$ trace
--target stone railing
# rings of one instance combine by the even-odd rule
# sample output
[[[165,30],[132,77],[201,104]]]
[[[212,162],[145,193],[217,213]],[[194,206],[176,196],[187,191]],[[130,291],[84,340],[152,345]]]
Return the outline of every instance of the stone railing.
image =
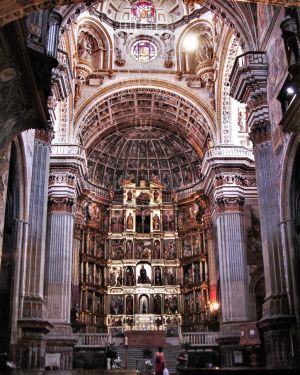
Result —
[[[97,348],[102,347],[103,349],[106,345],[108,341],[108,335],[106,334],[92,333],[78,333],[80,334],[75,334],[76,339],[77,337],[77,342],[75,346],[76,347],[82,347],[80,348],[89,347],[93,347]]]
[[[253,151],[245,147],[241,146],[228,146],[223,145],[221,146],[216,146],[212,148],[207,150],[204,157],[202,167],[202,173],[205,175],[210,164],[219,161],[223,164],[227,162],[234,163],[240,163],[241,159],[251,164],[254,162],[254,158]]]
[[[215,332],[191,332],[189,333],[182,333],[181,339],[182,343],[187,343],[192,346],[212,346],[219,345],[216,343],[217,333]]]
[[[81,146],[77,145],[73,145],[67,144],[68,145],[60,144],[53,144],[51,147],[51,155],[56,156],[67,156],[65,157],[71,156],[75,156],[79,158],[86,158],[86,155],[85,148]]]

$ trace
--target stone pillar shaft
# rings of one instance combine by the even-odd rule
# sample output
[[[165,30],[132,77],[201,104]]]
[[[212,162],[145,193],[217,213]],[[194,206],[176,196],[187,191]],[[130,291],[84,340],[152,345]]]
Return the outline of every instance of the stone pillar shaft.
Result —
[[[38,300],[43,301],[44,297],[44,277],[45,255],[46,231],[47,209],[48,188],[49,170],[49,144],[42,139],[36,138],[34,144],[34,150],[32,176],[31,190],[30,195],[29,224],[29,234],[27,256],[27,268],[25,284],[25,298],[32,298]],[[25,308],[25,317],[29,316],[36,317],[29,302]],[[42,316],[41,311],[39,318]]]
[[[3,239],[3,235],[5,215],[6,204],[7,190],[8,177],[9,173],[9,168],[11,148],[11,144],[9,144],[4,150],[0,152],[0,268],[1,266],[2,251]]]
[[[50,212],[48,216],[48,229],[47,233],[48,239],[47,262],[48,266],[47,271],[47,317],[51,322],[60,321],[58,322],[70,323],[71,272],[72,262],[72,251],[74,218],[72,213],[66,212]]]
[[[249,319],[247,279],[246,253],[243,216],[242,212],[224,212],[219,214],[216,221],[219,253],[220,278],[222,301],[222,323],[244,321]]]

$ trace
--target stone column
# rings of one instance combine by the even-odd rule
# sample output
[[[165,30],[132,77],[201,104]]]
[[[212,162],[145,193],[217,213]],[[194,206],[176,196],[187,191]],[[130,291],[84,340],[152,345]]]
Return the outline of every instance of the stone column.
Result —
[[[0,155],[0,268],[1,266],[2,251],[3,239],[3,235],[5,215],[6,203],[7,189],[9,170],[10,157],[11,149],[11,144],[9,144],[5,149],[1,150]]]
[[[218,198],[216,204],[216,216],[217,236],[219,256],[219,266],[221,290],[222,319],[222,323],[237,322],[245,321],[249,319],[248,306],[247,275],[246,256],[246,248],[244,228],[243,205],[245,200],[241,197],[226,197],[224,198]],[[241,334],[238,331],[238,336]]]
[[[22,316],[19,322],[22,330],[22,344],[21,362],[24,367],[29,368],[38,368],[43,369],[45,365],[45,335],[48,333],[51,326],[45,319],[44,280],[45,255],[46,232],[49,167],[51,133],[44,130],[37,130],[35,135],[31,185],[29,209],[29,219],[27,251],[25,259],[23,281],[24,288],[22,292],[23,300],[23,307]]]
[[[248,280],[246,258],[246,242],[244,230],[244,218],[243,211],[244,197],[226,197],[217,198],[214,217],[217,230],[217,236],[220,280],[222,317],[220,331],[218,341],[220,345],[223,365],[229,367],[234,366],[233,355],[233,350],[238,347],[240,339],[240,324],[250,319],[249,314],[249,303]]]
[[[47,336],[47,352],[55,355],[59,362],[60,369],[71,369],[73,360],[73,347],[76,341],[71,326],[71,289],[74,235],[74,205],[76,202],[79,177],[85,174],[85,154],[84,149],[78,146],[68,145],[64,146],[53,146],[51,151],[49,188],[48,211],[47,234],[47,247],[46,254],[47,268],[45,278],[46,286],[47,308],[47,318],[54,327]]]
[[[290,326],[292,320],[289,311],[289,306],[287,295],[282,244],[280,234],[279,188],[274,156],[272,147],[271,128],[267,98],[267,87],[268,67],[266,54],[262,52],[250,52],[238,57],[234,65],[230,79],[231,83],[231,96],[238,100],[247,104],[248,116],[247,120],[251,138],[253,143],[256,168],[257,190],[258,188],[262,244],[266,293],[263,309],[263,317],[258,324],[264,335],[267,366],[278,367],[284,367],[290,364],[292,359],[291,337]]]

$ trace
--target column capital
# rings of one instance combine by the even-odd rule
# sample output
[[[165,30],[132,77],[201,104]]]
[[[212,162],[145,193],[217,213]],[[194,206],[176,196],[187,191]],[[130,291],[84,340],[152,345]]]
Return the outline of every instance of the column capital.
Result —
[[[50,146],[51,143],[54,137],[54,130],[53,126],[51,122],[48,122],[46,128],[36,129],[35,134],[35,140],[39,141]]]
[[[239,196],[236,197],[220,197],[215,200],[215,207],[216,211],[218,214],[226,212],[242,212],[243,210],[243,206],[246,198]]]
[[[266,98],[267,88],[268,69],[267,56],[265,52],[257,51],[248,52],[237,57],[235,62],[229,79],[231,86],[230,95],[235,99],[241,102],[248,104],[249,100],[256,98],[259,100]]]
[[[250,132],[250,138],[253,143],[254,147],[260,144],[263,144],[267,142],[271,142],[272,138],[271,131],[271,127],[270,123],[263,122],[255,126],[253,126]]]
[[[49,213],[58,212],[69,213],[73,213],[74,199],[70,197],[52,197],[50,196],[48,200],[48,211]]]

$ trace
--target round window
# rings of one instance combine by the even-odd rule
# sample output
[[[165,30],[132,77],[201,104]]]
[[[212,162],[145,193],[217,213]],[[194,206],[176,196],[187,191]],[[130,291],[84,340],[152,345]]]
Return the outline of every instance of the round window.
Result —
[[[141,62],[148,62],[154,60],[157,56],[157,49],[156,45],[152,42],[148,40],[142,39],[140,39],[133,44],[131,48],[131,52],[135,59]]]

